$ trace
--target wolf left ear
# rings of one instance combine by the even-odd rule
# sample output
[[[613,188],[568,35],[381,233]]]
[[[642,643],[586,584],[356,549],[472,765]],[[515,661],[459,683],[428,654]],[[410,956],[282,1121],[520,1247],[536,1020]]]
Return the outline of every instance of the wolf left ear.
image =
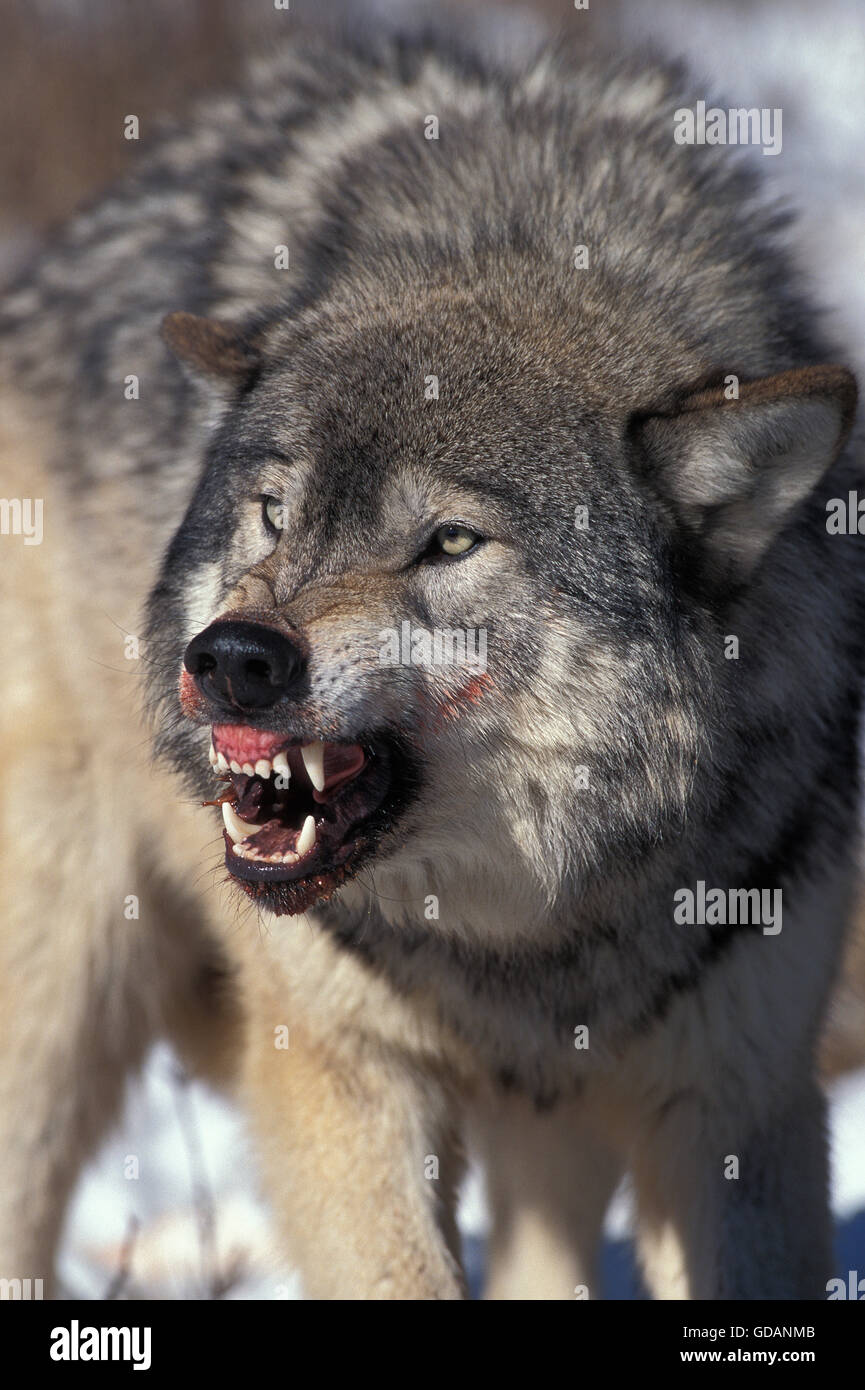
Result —
[[[194,375],[204,377],[210,384],[230,390],[238,390],[249,384],[259,365],[259,356],[241,328],[227,321],[199,316],[185,312],[173,312],[163,319],[161,330],[163,339],[180,361],[190,368]]]
[[[854,375],[841,366],[827,365],[798,369],[740,385],[738,399],[727,399],[723,387],[690,393],[671,412],[638,416],[631,424],[646,474],[701,546],[706,566],[715,579],[747,579],[795,506],[807,495],[843,447],[855,414],[857,391]]]

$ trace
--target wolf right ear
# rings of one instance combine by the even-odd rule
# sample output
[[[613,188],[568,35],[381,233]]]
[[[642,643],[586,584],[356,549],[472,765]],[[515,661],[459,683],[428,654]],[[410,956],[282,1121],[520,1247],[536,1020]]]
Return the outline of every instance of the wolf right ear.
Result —
[[[196,377],[201,377],[224,393],[239,391],[250,384],[258,369],[260,357],[240,327],[228,321],[204,317],[185,312],[173,312],[163,319],[161,329],[163,339],[179,360],[187,366]]]
[[[638,445],[641,469],[698,543],[706,572],[717,581],[747,579],[795,506],[808,494],[839,453],[852,426],[857,396],[856,380],[846,368],[832,365],[801,368],[740,385],[737,399],[727,399],[722,388],[698,391],[685,397],[669,412],[641,415],[632,422],[632,437]]]

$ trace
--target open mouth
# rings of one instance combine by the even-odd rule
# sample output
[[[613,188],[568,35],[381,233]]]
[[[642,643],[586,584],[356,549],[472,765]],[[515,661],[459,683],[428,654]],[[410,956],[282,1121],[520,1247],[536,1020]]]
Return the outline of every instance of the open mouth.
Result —
[[[227,783],[224,792],[210,803],[222,806],[227,870],[242,887],[276,914],[298,913],[330,897],[371,853],[381,833],[389,827],[394,778],[392,752],[384,742],[346,743],[313,741],[305,744],[245,725],[213,725],[210,755],[211,768]]]

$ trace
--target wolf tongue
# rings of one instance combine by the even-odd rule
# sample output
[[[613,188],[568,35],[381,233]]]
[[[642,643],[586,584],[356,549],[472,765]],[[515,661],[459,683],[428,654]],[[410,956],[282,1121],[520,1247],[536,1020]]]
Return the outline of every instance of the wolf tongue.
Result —
[[[242,820],[254,820],[261,807],[264,790],[264,784],[259,777],[235,777],[238,798],[235,810]]]

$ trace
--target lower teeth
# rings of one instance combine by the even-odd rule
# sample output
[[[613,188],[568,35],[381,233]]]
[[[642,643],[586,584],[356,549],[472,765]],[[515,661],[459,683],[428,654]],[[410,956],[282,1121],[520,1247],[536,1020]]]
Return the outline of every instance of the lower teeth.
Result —
[[[301,856],[291,850],[281,854],[277,853],[270,855],[266,855],[252,845],[245,846],[239,843],[233,845],[233,852],[236,857],[246,860],[266,864],[292,864],[298,862]]]
[[[229,801],[225,800],[222,804],[223,821],[231,839],[235,854],[242,858],[267,863],[294,863],[311,852],[316,845],[316,826],[314,816],[307,814],[293,849],[268,855],[260,846],[254,843],[257,832],[261,827],[252,828],[239,817]]]

